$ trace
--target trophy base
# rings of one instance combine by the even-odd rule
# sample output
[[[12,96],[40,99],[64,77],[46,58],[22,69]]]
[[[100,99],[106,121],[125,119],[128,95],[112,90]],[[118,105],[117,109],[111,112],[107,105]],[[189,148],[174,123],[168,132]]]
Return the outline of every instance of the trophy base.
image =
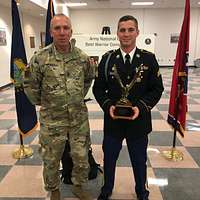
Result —
[[[115,108],[114,113],[115,119],[130,119],[134,114],[133,109],[132,111],[132,106],[126,105],[116,105]]]

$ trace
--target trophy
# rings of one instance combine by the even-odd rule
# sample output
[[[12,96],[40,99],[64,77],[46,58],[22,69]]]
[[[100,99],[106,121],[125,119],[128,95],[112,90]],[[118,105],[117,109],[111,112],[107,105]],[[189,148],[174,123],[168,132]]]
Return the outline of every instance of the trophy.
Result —
[[[144,68],[142,63],[136,70],[136,74],[135,75],[130,83],[124,86],[120,77],[117,71],[117,69],[115,65],[113,67],[114,73],[113,73],[115,77],[119,83],[121,88],[122,94],[122,95],[119,101],[118,100],[115,106],[114,115],[115,119],[131,119],[131,118],[134,114],[134,112],[132,108],[132,104],[128,99],[129,92],[132,88],[136,82],[141,82],[142,76],[143,71],[144,73]]]
[[[122,96],[119,101],[118,100],[115,106],[114,115],[116,119],[130,119],[130,117],[134,115],[134,113],[132,107],[132,103],[127,99],[128,93],[128,91],[126,87],[123,89],[125,89],[122,94]]]

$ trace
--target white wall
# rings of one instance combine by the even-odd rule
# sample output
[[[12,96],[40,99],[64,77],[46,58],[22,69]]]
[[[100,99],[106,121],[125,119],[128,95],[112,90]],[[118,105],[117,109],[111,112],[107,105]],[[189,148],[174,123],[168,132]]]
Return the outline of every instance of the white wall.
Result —
[[[22,21],[23,26],[24,40],[26,52],[28,62],[29,61],[31,57],[34,53],[34,52],[38,50],[41,45],[40,32],[45,32],[45,17],[41,18],[37,18],[32,16],[30,16],[26,14],[22,14],[21,23]],[[33,36],[35,37],[35,48],[30,48],[30,37]]]
[[[140,32],[146,34],[156,33],[157,34],[155,42],[155,52],[160,65],[173,65],[173,61],[175,57],[176,53],[177,44],[170,44],[170,37],[171,33],[178,33],[180,32],[183,19],[184,9],[139,9],[135,10],[131,9],[111,9],[89,10],[75,10],[57,9],[57,12],[62,12],[71,17],[72,21],[73,31],[74,33],[95,34],[101,33],[103,26],[110,26],[112,35],[116,33],[118,19],[123,15],[130,14],[134,16],[138,19]],[[45,17],[34,17],[20,12],[22,28],[24,35],[25,46],[28,60],[39,47],[40,45],[40,32],[45,30]],[[0,61],[1,65],[0,80],[0,87],[9,83],[10,83],[10,58],[11,36],[12,27],[11,24],[11,9],[6,7],[0,6],[0,28],[5,28],[6,30],[7,46],[0,46]],[[190,48],[189,65],[193,65],[194,59],[200,58],[200,8],[192,9],[191,8],[190,39]],[[34,36],[36,48],[30,48],[30,36]]]
[[[2,6],[0,6],[0,28],[5,28],[6,32],[7,45],[5,46],[0,46],[0,86],[2,86],[8,84],[10,81],[10,57],[11,39],[11,23],[10,10],[7,9]]]
[[[10,63],[11,43],[12,22],[11,15],[11,9],[7,7],[1,6],[0,7],[0,28],[5,28],[6,32],[7,45],[5,46],[0,46],[0,61],[1,65],[0,80],[0,87],[5,85],[11,82],[10,79]],[[21,13],[19,9],[22,27],[22,31],[24,35],[24,40],[27,58],[28,61],[35,51],[39,48],[40,44],[40,32],[45,30],[44,29],[45,23],[45,18],[37,18],[24,13]],[[30,48],[30,36],[34,36],[35,38],[35,48]]]
[[[74,33],[94,33],[96,34],[101,33],[103,26],[111,26],[111,33],[116,33],[118,19],[123,15],[130,14],[134,16],[138,19],[140,32],[146,34],[156,33],[157,35],[155,43],[155,52],[160,65],[173,65],[176,54],[177,43],[170,43],[170,37],[171,33],[180,33],[181,27],[183,21],[184,9],[135,9],[137,10],[129,9],[104,9],[99,10],[71,10],[70,15],[71,16]],[[190,48],[189,65],[193,65],[193,60],[200,57],[200,37],[197,36],[200,35],[200,9],[196,8],[197,9],[191,9],[190,34]]]
[[[197,31],[195,40],[196,44],[195,53],[195,58],[200,58],[200,9],[198,9],[196,13],[197,13],[197,17],[196,24],[194,23],[197,28],[196,27]]]
[[[62,13],[66,15],[67,16],[71,15],[70,14],[70,11],[67,6],[56,6],[55,9],[55,13],[58,13],[56,14],[61,13]],[[54,3],[54,5],[55,5],[55,4]]]

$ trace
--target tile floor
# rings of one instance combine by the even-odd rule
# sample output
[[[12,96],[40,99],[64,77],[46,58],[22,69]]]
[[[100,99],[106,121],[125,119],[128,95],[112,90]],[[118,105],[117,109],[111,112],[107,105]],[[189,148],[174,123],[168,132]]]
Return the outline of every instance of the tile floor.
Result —
[[[200,200],[200,108],[200,81],[199,77],[200,73],[200,69],[196,68],[189,69],[189,92],[188,96],[189,104],[189,111],[187,115],[187,130],[183,139],[177,134],[176,148],[184,154],[184,160],[176,162],[165,159],[163,155],[163,150],[170,150],[173,140],[173,132],[166,121],[168,109],[169,96],[172,73],[172,68],[161,68],[165,89],[162,98],[152,112],[153,122],[153,131],[150,135],[150,139],[148,151],[148,178],[150,194],[150,200]],[[38,145],[38,130],[33,134],[24,138],[24,144],[29,145],[34,151],[33,157],[19,160],[12,158],[12,152],[19,147],[19,136],[17,130],[14,95],[14,91],[12,87],[0,92],[0,200],[45,200],[49,199],[49,194],[43,189],[42,172],[42,163],[37,151]],[[125,142],[117,164],[117,171],[114,191],[111,199],[116,200],[136,200],[134,189],[134,182],[130,163]],[[90,124],[91,130],[91,137],[94,155],[97,161],[102,165],[102,159],[103,157],[101,147],[102,139],[103,113],[97,104],[94,100],[87,103],[89,111]],[[102,176],[99,176],[96,180],[90,181],[88,186],[91,190],[95,200],[102,184]],[[70,185],[61,184],[61,192],[65,200],[76,200],[70,190]]]

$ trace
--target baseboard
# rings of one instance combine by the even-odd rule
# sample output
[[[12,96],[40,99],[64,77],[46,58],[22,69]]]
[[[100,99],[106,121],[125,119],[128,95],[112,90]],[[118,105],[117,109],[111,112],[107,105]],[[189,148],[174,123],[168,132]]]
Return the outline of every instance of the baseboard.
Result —
[[[8,88],[9,86],[10,88],[13,84],[14,83],[10,83],[5,85],[4,85],[0,87],[0,91]]]
[[[160,65],[158,66],[165,68],[163,67],[167,68],[165,67],[169,68],[173,68],[175,66],[169,65]],[[198,68],[194,65],[189,65],[191,66],[187,66],[190,68]]]

